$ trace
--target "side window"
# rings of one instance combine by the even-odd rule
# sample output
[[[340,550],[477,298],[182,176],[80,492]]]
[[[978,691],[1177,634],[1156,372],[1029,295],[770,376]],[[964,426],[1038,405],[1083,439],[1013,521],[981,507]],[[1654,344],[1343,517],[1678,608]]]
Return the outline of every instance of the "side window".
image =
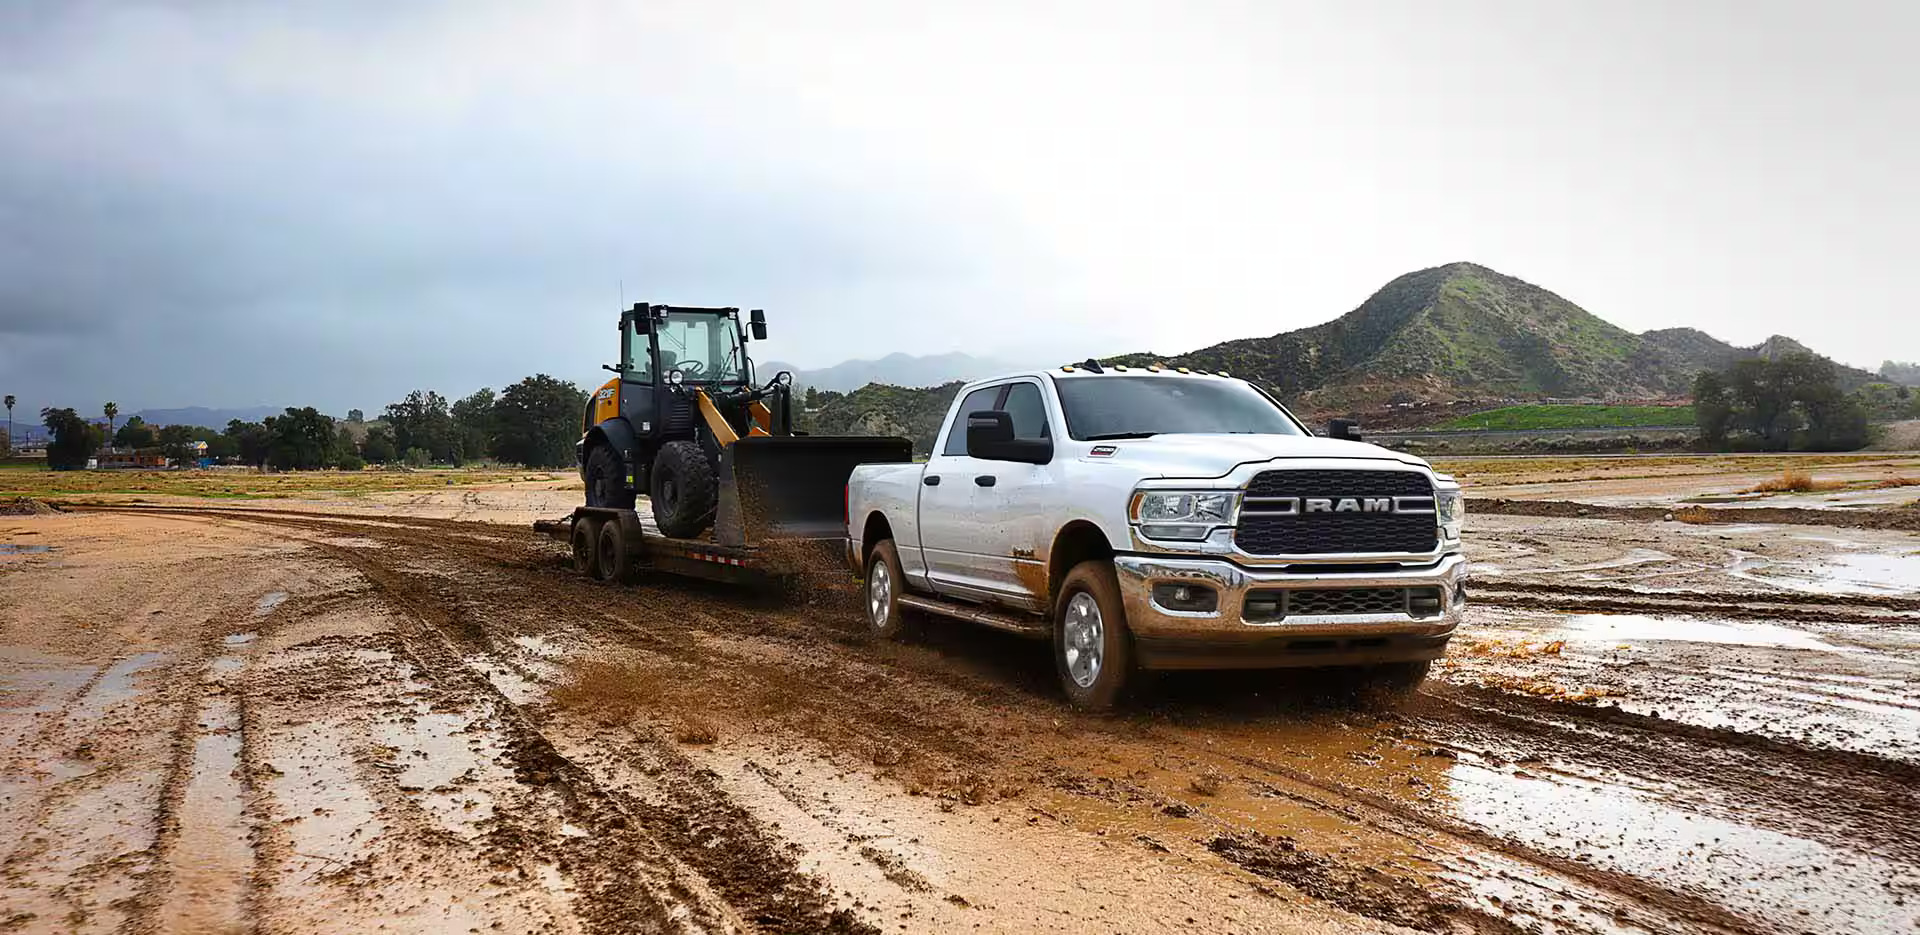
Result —
[[[1003,387],[995,386],[976,390],[968,394],[955,414],[953,422],[941,454],[951,456],[966,456],[966,419],[969,413],[994,409],[997,398]]]
[[[1032,383],[1017,383],[1012,385],[1001,408],[1010,415],[1015,438],[1020,439],[1044,439],[1050,437],[1046,409],[1039,388]]]
[[[630,324],[628,342],[628,359],[624,361],[625,379],[632,382],[651,382],[651,361],[648,352],[648,334],[643,330]]]

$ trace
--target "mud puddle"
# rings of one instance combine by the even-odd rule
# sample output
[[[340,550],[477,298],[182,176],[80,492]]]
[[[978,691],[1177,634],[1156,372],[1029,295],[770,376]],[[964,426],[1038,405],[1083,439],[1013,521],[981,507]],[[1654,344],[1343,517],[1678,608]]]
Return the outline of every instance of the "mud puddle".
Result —
[[[1920,551],[1900,552],[1846,553],[1829,556],[1819,561],[1777,561],[1737,552],[1738,560],[1730,571],[1734,576],[1775,587],[1810,593],[1837,595],[1899,595],[1920,594]]]
[[[1454,814],[1514,840],[1600,868],[1715,893],[1719,901],[1737,913],[1787,930],[1806,932],[1903,932],[1920,925],[1920,879],[1907,867],[1877,857],[1673,807],[1620,786],[1584,781],[1567,775],[1499,769],[1463,762],[1451,767],[1446,791]]]
[[[1559,632],[1570,640],[1601,642],[1640,641],[1669,641],[1836,652],[1859,651],[1855,648],[1833,645],[1804,630],[1769,623],[1672,616],[1658,616],[1631,614],[1581,614],[1569,617]]]
[[[0,543],[0,555],[29,554],[41,554],[51,552],[54,548],[53,546],[38,544]]]

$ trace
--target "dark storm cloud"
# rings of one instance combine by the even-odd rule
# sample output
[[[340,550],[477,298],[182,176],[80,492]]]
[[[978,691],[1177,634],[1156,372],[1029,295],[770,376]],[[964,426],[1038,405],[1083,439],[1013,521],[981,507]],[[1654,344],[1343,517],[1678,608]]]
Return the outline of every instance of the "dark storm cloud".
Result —
[[[563,372],[604,356],[603,335],[625,279],[632,297],[726,302],[824,286],[831,278],[946,274],[938,230],[863,195],[850,178],[811,169],[804,154],[754,151],[701,115],[634,89],[645,73],[606,73],[618,86],[539,87],[543,68],[516,59],[514,30],[421,15],[394,24],[345,6],[289,24],[244,7],[39,6],[1,15],[0,115],[9,143],[0,149],[0,342],[32,336],[36,351],[5,358],[8,381],[33,380],[48,399],[115,394],[154,404],[300,401],[371,407],[412,385],[438,379],[450,393],[548,368]],[[61,337],[79,346],[139,346],[106,374],[62,366]],[[167,361],[218,362],[215,374]]]

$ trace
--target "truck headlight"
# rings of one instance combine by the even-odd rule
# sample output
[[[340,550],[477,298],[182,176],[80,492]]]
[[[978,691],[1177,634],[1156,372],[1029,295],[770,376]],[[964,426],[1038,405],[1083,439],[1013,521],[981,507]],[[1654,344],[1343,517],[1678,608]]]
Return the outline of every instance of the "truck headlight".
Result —
[[[1151,538],[1181,540],[1202,540],[1215,528],[1232,523],[1238,504],[1238,493],[1225,491],[1195,491],[1153,490],[1136,492],[1132,501],[1131,520],[1140,526],[1142,534]]]
[[[1435,504],[1437,520],[1442,538],[1447,541],[1458,541],[1462,534],[1466,507],[1462,490],[1457,488],[1435,488]]]

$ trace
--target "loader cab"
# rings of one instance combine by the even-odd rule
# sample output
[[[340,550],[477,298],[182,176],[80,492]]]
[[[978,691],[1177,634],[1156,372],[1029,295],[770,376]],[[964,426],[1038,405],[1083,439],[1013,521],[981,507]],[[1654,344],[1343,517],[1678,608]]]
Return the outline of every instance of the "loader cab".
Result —
[[[622,381],[655,385],[699,384],[719,388],[752,383],[751,363],[745,349],[745,336],[740,325],[738,309],[700,309],[637,305],[622,315]],[[753,323],[760,337],[765,335],[764,317],[757,317]]]

